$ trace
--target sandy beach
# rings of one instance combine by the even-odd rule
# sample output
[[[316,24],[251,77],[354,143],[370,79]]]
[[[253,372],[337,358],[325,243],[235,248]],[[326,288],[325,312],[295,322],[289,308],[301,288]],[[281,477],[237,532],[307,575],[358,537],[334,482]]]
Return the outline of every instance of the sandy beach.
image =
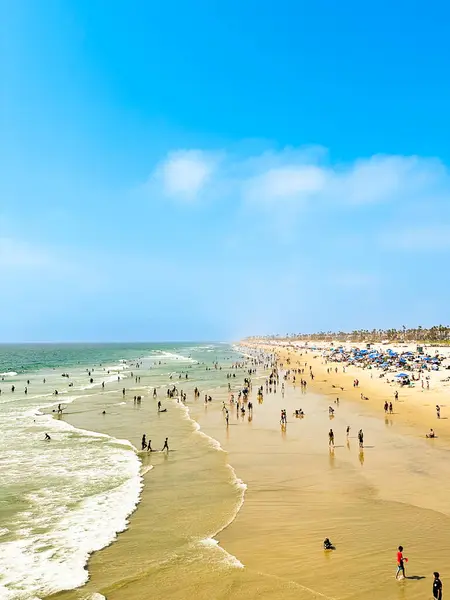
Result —
[[[212,391],[213,401],[205,407],[202,397],[195,402],[191,394],[195,381],[186,386],[189,415],[200,425],[200,433],[187,418],[183,432],[169,433],[177,447],[174,454],[144,457],[142,467],[155,466],[145,473],[141,502],[131,519],[129,528],[109,547],[93,555],[89,563],[90,582],[78,591],[55,595],[57,599],[88,598],[99,592],[109,600],[138,600],[149,597],[179,599],[195,594],[198,599],[319,598],[349,600],[359,598],[419,600],[430,595],[433,570],[441,571],[445,587],[446,566],[450,560],[448,495],[450,490],[449,439],[448,421],[441,419],[438,439],[426,440],[424,432],[437,421],[433,409],[436,397],[444,404],[441,392],[432,389],[426,394],[415,388],[400,398],[394,414],[385,417],[382,405],[386,396],[393,397],[393,388],[381,381],[360,376],[360,390],[353,390],[351,372],[329,376],[319,354],[309,353],[297,359],[314,366],[315,382],[308,381],[307,393],[287,382],[284,398],[279,385],[276,393],[265,394],[261,405],[256,398],[256,388],[264,383],[268,372],[260,369],[253,377],[253,417],[237,415],[234,406],[230,406],[225,370]],[[136,436],[136,413],[128,418],[102,425],[109,434],[130,439]],[[396,548],[402,543],[409,558],[406,580],[394,581]],[[137,419],[154,412],[155,404],[146,396]],[[244,502],[239,504],[242,492],[236,485],[229,464],[247,487]],[[292,368],[297,356],[290,350],[277,348],[281,362],[290,354]],[[337,547],[333,552],[324,552],[321,541],[328,536]],[[328,446],[328,428],[333,427],[336,447],[331,452]],[[280,408],[287,410],[288,422],[285,430],[280,427]],[[358,449],[357,431],[362,428],[365,436],[364,450]],[[230,409],[230,425],[226,427],[221,402]],[[341,386],[339,407],[333,404],[337,391],[332,385]],[[195,454],[205,449],[207,461],[197,462]],[[304,419],[295,418],[292,413],[301,406],[305,413]],[[333,419],[327,414],[330,403],[336,408]],[[360,399],[361,390],[370,398],[367,402]],[[196,552],[192,554],[193,539],[197,540]],[[352,428],[348,440],[345,433],[348,425]],[[174,410],[185,411],[184,407],[174,404]]]

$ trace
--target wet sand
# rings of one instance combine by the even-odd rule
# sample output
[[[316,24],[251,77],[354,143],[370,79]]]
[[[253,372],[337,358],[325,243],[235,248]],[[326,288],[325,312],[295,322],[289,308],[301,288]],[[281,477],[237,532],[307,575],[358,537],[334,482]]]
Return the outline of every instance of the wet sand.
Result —
[[[254,418],[236,416],[235,408],[230,407],[230,424],[227,429],[221,408],[223,399],[228,402],[225,374],[223,389],[213,391],[213,402],[207,408],[188,393],[188,405],[192,417],[200,424],[202,431],[219,441],[226,453],[216,450],[207,439],[193,433],[192,423],[186,421],[186,429],[178,436],[176,452],[168,456],[157,454],[143,460],[156,466],[146,474],[142,501],[131,520],[130,528],[110,547],[92,556],[89,566],[92,581],[78,592],[56,595],[62,599],[85,597],[99,591],[110,600],[157,598],[181,599],[193,594],[200,599],[306,599],[317,598],[349,600],[358,598],[418,600],[430,596],[433,570],[439,570],[446,584],[445,566],[450,562],[449,447],[444,436],[438,440],[425,440],[412,420],[384,417],[379,404],[359,401],[355,395],[340,393],[341,403],[332,420],[327,413],[333,392],[320,380],[305,394],[288,384],[284,399],[279,385],[277,394],[266,394],[262,405],[256,401],[256,387],[262,380],[253,379]],[[220,546],[245,566],[240,569],[230,555],[202,541],[232,518],[238,491],[230,484],[227,462],[248,486],[244,503],[235,520],[216,536]],[[118,437],[135,436],[136,421],[131,413],[130,419],[104,421],[104,430]],[[400,543],[409,559],[406,581],[395,581],[395,552]],[[337,545],[334,552],[324,552],[321,541],[327,536]],[[361,427],[365,434],[365,449],[361,453],[355,434]],[[279,424],[281,407],[287,409],[288,423],[284,431]],[[334,428],[336,448],[329,451],[327,431]],[[306,411],[303,420],[292,416],[295,407]],[[195,455],[195,448],[202,448],[208,443],[208,452]],[[192,538],[198,538],[197,553],[192,554]],[[347,442],[345,431],[348,424],[352,432]],[[144,410],[155,411],[150,400]],[[417,418],[421,428],[428,427]]]

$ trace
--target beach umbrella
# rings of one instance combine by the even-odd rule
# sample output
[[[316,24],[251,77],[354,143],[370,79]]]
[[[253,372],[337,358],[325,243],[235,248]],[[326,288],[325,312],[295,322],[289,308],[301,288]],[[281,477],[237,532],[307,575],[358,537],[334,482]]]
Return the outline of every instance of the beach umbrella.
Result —
[[[407,378],[409,377],[409,375],[405,373],[399,373],[401,374],[397,374],[396,377]]]

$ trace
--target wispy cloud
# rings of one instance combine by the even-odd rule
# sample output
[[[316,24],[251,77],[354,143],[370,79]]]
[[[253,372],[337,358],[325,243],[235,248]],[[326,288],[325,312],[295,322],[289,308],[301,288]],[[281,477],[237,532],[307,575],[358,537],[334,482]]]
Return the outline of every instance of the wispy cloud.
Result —
[[[275,207],[301,207],[311,205],[336,205],[352,207],[391,202],[425,200],[446,194],[450,195],[450,176],[448,170],[439,160],[410,156],[377,155],[347,163],[332,164],[326,149],[318,147],[295,149],[289,148],[276,152],[266,152],[261,155],[238,157],[221,152],[217,154],[195,150],[183,150],[170,153],[154,172],[151,180],[159,182],[163,194],[176,200],[193,201],[202,194],[208,196],[232,195],[243,203],[264,209]]]
[[[218,162],[218,156],[199,150],[179,150],[169,154],[165,160],[157,167],[153,175],[152,180],[157,182],[161,185],[164,195],[168,196],[175,199],[185,201],[194,201],[210,180],[216,169]]]
[[[244,198],[254,204],[262,203],[271,205],[277,202],[296,201],[300,201],[317,197],[324,189],[327,184],[328,173],[323,169],[312,165],[298,166],[289,165],[281,167],[269,169],[261,175],[254,176],[243,182],[243,190]]]

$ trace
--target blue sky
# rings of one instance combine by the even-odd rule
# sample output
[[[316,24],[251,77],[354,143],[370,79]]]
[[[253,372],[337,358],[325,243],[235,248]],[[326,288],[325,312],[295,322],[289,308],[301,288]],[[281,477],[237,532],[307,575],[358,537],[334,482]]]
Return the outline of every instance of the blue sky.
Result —
[[[448,321],[450,238],[450,67],[449,6],[442,2],[307,2],[251,0],[145,2],[55,1],[18,0],[0,3],[2,30],[0,124],[0,341],[87,341],[229,339],[261,333],[424,325]]]

